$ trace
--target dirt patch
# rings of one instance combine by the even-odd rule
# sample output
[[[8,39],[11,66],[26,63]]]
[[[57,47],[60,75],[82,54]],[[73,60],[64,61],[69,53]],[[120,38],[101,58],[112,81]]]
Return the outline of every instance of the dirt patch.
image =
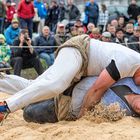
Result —
[[[94,108],[90,110],[92,111],[89,111],[81,118],[84,119],[97,123],[108,122],[117,121],[121,119],[125,116],[125,110],[122,110],[119,105],[118,103],[111,104],[108,106],[106,106],[101,103],[100,103],[94,107],[92,107]]]

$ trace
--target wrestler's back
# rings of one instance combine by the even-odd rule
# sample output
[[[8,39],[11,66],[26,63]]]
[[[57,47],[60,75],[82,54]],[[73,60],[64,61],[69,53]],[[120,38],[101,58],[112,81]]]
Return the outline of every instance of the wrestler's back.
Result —
[[[90,43],[89,56],[88,73],[88,75],[99,75],[103,69],[104,69],[110,64],[111,60],[114,60],[122,78],[126,77],[130,77],[134,75],[135,71],[140,67],[140,54],[126,47],[115,43],[103,42],[98,40],[92,39],[91,39]]]

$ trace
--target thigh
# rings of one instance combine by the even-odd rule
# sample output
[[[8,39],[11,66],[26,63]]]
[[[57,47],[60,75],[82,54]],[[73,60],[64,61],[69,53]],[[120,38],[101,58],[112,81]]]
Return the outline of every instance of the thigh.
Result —
[[[54,60],[55,56],[54,53],[51,53],[50,56],[51,60]]]
[[[10,68],[10,64],[8,63],[6,63],[4,64],[5,68]]]
[[[23,60],[23,69],[29,68],[33,67],[34,58],[30,58],[30,59]]]
[[[4,64],[0,62],[0,68],[4,68],[6,66]]]
[[[21,18],[18,20],[20,21],[20,25],[21,29],[27,29],[27,23],[25,19]]]
[[[22,66],[23,60],[23,58],[21,57],[13,57],[15,58],[11,58],[10,63],[13,68],[15,65],[15,64],[18,65]]]
[[[25,69],[26,68],[30,68],[35,66],[36,64],[37,66],[40,60],[38,59],[40,58],[34,57],[32,58],[31,58],[25,61],[24,64]]]
[[[45,59],[50,59],[50,56],[46,53],[41,53],[39,54],[40,58]]]
[[[32,30],[33,28],[33,22],[32,18],[28,19],[27,18],[27,23],[28,29]]]

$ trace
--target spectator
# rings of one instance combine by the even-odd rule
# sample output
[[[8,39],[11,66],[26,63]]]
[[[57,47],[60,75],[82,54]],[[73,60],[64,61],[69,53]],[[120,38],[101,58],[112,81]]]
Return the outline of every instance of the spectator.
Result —
[[[6,40],[6,41],[8,45],[13,45],[14,40],[18,37],[20,31],[19,24],[18,20],[17,19],[13,19],[12,22],[12,24],[6,29],[4,33]]]
[[[4,21],[6,14],[6,9],[5,5],[2,0],[0,0],[0,33],[3,33],[4,25]]]
[[[76,20],[76,23],[75,21],[74,25],[77,29],[82,27],[85,33],[87,32],[87,30],[85,26],[83,24],[81,20]]]
[[[129,38],[128,42],[132,44],[129,44],[128,46],[129,48],[134,50],[139,53],[140,53],[140,43],[139,45],[140,39],[140,26],[136,26],[135,28],[134,26],[134,34]],[[136,43],[137,43],[137,44],[136,45]]]
[[[111,33],[111,39],[112,41],[115,37],[116,30],[115,26],[111,25],[108,25],[107,31]]]
[[[57,45],[58,46],[59,46],[69,39],[71,38],[70,34],[66,33],[65,29],[65,25],[61,23],[60,22],[57,26],[57,29],[55,37]]]
[[[100,28],[100,30],[102,33],[105,29],[106,23],[107,25],[109,14],[108,16],[108,11],[105,4],[102,4],[101,6],[101,10],[99,14],[99,23],[98,24]]]
[[[65,19],[65,15],[66,11],[65,6],[63,1],[60,1],[59,8],[59,21],[61,22]]]
[[[101,39],[101,36],[99,28],[95,28],[91,31],[93,32],[89,35],[91,37],[89,38],[100,39]]]
[[[130,18],[131,20],[132,18],[135,22],[137,19],[137,17],[140,13],[140,9],[136,2],[136,0],[131,0],[131,3],[128,8],[128,11],[127,11]]]
[[[137,20],[135,24],[133,25],[136,26],[140,26],[140,15],[138,15],[137,18]]]
[[[118,19],[118,27],[123,29],[124,31],[125,25],[125,20],[124,16],[119,16]]]
[[[128,39],[124,36],[124,32],[122,28],[118,28],[117,30],[116,28],[116,38],[114,38],[113,42],[124,45],[125,46],[127,46]]]
[[[76,20],[74,24],[74,26],[78,28],[79,27],[83,27],[83,24],[81,20]]]
[[[78,35],[77,30],[77,28],[73,26],[72,28],[71,26],[70,33],[72,37],[73,37]]]
[[[111,25],[115,26],[116,30],[117,29],[119,24],[118,23],[117,19],[113,19],[111,22]]]
[[[77,30],[78,35],[86,34],[85,33],[85,32],[83,27],[79,27]]]
[[[133,35],[134,27],[133,23],[130,22],[126,24],[125,31],[125,37],[129,39],[129,37]]]
[[[38,26],[40,22],[40,17],[38,15],[38,9],[36,8],[34,8],[35,14],[33,20],[33,32],[37,33],[39,28],[38,27]]]
[[[36,71],[38,74],[39,75],[43,73],[43,68],[39,59],[37,56],[37,55],[34,49],[33,50],[31,39],[29,37],[28,30],[24,29],[20,32],[20,33],[18,38],[14,40],[13,45],[17,47],[13,48],[12,49],[11,65],[14,69],[14,74],[20,76],[21,72],[21,70],[25,68],[29,68],[34,67]]]
[[[7,46],[8,45],[4,42],[6,41],[4,35],[2,34],[0,34],[0,68],[10,68],[10,63],[9,65],[11,53],[10,48],[11,47]],[[8,71],[5,73],[10,74],[10,72]]]
[[[68,13],[68,17],[69,21],[70,22],[74,21],[79,20],[81,15],[79,10],[76,5],[73,4],[73,0],[68,0],[68,3],[66,11]]]
[[[47,10],[43,2],[40,1],[42,0],[34,0],[34,7],[37,8],[37,12],[39,17],[40,17],[40,21],[38,29],[38,32],[41,33],[45,23],[45,19],[47,15]]]
[[[45,60],[48,66],[51,66],[53,64],[54,60],[54,53],[55,49],[53,48],[48,47],[51,46],[56,46],[56,42],[54,37],[55,36],[51,35],[50,30],[48,26],[44,26],[42,32],[42,34],[38,36],[35,40],[35,41],[34,45],[37,46],[39,46],[36,50],[39,55],[39,57]],[[40,47],[41,45],[41,49]]]
[[[58,6],[56,1],[54,0],[51,2],[51,7],[49,11],[50,12],[49,15],[49,20],[50,18],[49,22],[51,23],[50,25],[50,29],[53,33],[54,32],[56,31],[56,27],[58,22],[59,14],[59,6]]]
[[[85,14],[87,18],[87,24],[90,23],[94,23],[95,26],[97,26],[98,19],[99,15],[99,8],[97,4],[97,3],[94,2],[94,0],[90,0],[90,1],[86,3],[85,10]]]
[[[107,42],[111,42],[111,33],[109,32],[103,32],[101,37],[101,41]]]
[[[28,29],[30,38],[32,38],[33,24],[33,18],[35,14],[34,7],[34,6],[31,0],[23,0],[19,3],[18,8],[18,10],[17,10],[20,23],[21,30],[22,29]]]
[[[91,34],[93,29],[95,28],[95,25],[92,23],[88,23],[87,28],[87,34],[90,35]]]
[[[11,0],[7,0],[6,3],[6,16],[5,29],[10,25],[14,15],[16,12],[16,11],[15,7],[11,5]]]

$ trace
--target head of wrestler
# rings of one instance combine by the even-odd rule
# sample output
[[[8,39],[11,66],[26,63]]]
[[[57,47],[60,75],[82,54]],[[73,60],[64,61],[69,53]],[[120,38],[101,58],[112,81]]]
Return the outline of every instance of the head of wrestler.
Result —
[[[140,115],[140,97],[139,96],[135,96],[137,97],[133,98],[131,105],[132,109],[139,115]]]

